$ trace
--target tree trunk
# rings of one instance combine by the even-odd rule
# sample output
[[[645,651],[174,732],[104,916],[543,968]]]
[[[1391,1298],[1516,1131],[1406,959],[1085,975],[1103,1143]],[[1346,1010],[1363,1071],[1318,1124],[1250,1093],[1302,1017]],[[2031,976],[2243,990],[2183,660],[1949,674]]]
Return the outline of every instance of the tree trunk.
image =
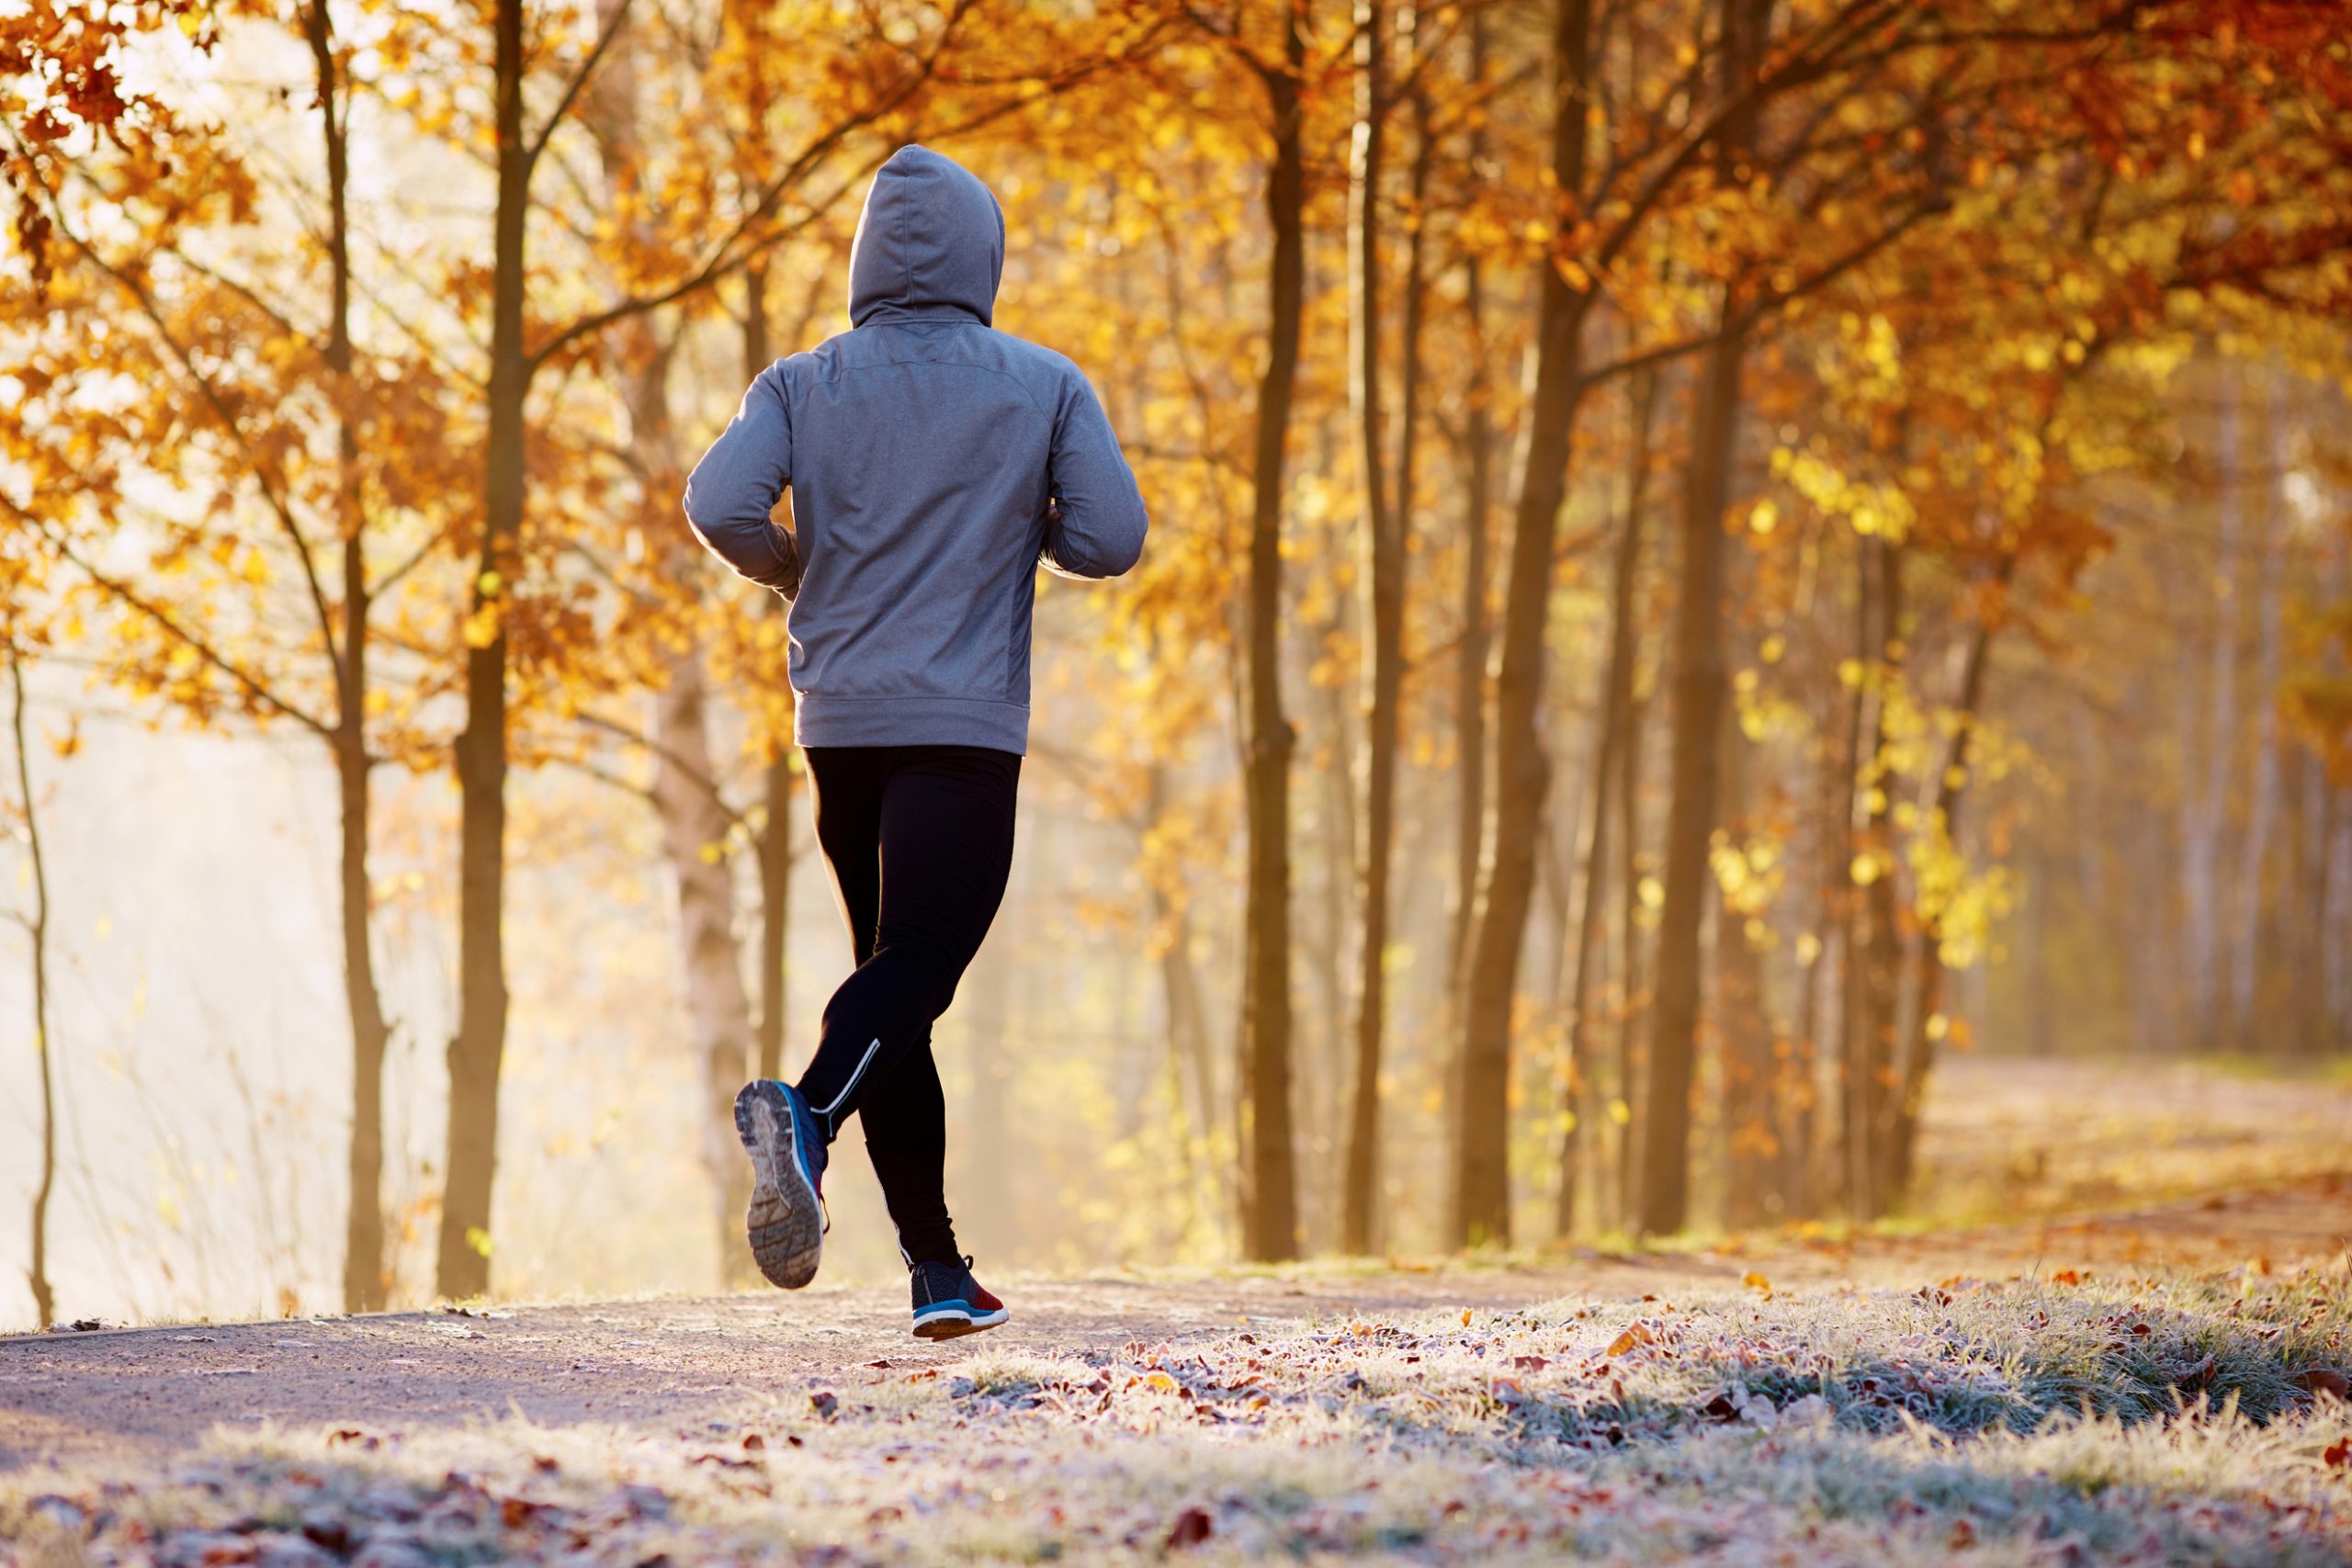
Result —
[[[756,1075],[763,1079],[781,1079],[787,1031],[788,994],[787,948],[791,876],[794,863],[791,826],[795,775],[792,765],[793,734],[789,728],[770,738],[771,757],[764,770],[764,818],[756,841],[760,886],[760,923],[757,937],[759,1009],[755,1034]],[[764,266],[748,270],[744,327],[744,378],[747,384],[767,367],[771,358]],[[772,609],[779,621],[788,620],[789,604],[778,595]],[[788,709],[794,698],[787,671],[783,694]]]
[[[1180,1120],[1189,1232],[1198,1230],[1200,1217],[1210,1211],[1202,1171],[1208,1151],[1204,1140],[1215,1115],[1204,1003],[1188,948],[1191,937],[1188,917],[1161,888],[1153,887],[1155,919],[1164,928],[1159,964],[1167,1023],[1171,1104]]]
[[[1770,1031],[1764,1010],[1763,967],[1745,931],[1746,916],[1720,898],[1715,898],[1713,1032],[1722,1044],[1718,1125],[1724,1184],[1723,1222],[1726,1228],[1749,1228],[1764,1222],[1776,1209],[1779,1153]],[[1748,806],[1747,744],[1733,726],[1723,740],[1723,818],[1736,828]]]
[[[952,1184],[969,1200],[957,1205],[969,1216],[964,1225],[965,1237],[978,1252],[992,1257],[1008,1257],[1023,1228],[1019,1162],[991,1153],[1014,1135],[1007,1089],[1012,1069],[1016,959],[1008,941],[1011,931],[1001,931],[996,953],[984,947],[968,969],[958,1009],[969,1043],[972,1096],[967,1121],[959,1111],[956,1126],[974,1129],[968,1146],[978,1152]]]
[[[1537,358],[1515,504],[1497,690],[1493,831],[1482,871],[1464,976],[1449,1237],[1456,1247],[1510,1239],[1508,1126],[1510,1029],[1522,942],[1534,892],[1537,851],[1549,770],[1538,728],[1558,514],[1566,495],[1571,436],[1582,389],[1581,333],[1591,296],[1574,290],[1547,253],[1540,269]],[[1551,163],[1558,192],[1575,194],[1582,189],[1587,143],[1591,0],[1556,0],[1551,51],[1554,94]],[[1565,224],[1566,196],[1555,217]]]
[[[1589,1136],[1591,1089],[1596,1077],[1590,1062],[1593,969],[1603,918],[1612,785],[1617,782],[1619,750],[1624,743],[1631,702],[1634,626],[1633,610],[1645,510],[1656,389],[1656,376],[1645,373],[1635,378],[1631,392],[1633,435],[1624,513],[1612,558],[1608,658],[1595,707],[1597,728],[1581,857],[1583,891],[1568,964],[1572,976],[1566,1036],[1572,1089],[1566,1110],[1569,1131],[1564,1141],[1555,1211],[1555,1237],[1565,1241],[1573,1234],[1578,1168]]]
[[[350,410],[343,406],[336,414],[343,642],[336,674],[337,719],[331,743],[338,777],[340,929],[353,1054],[353,1114],[348,1150],[343,1304],[346,1314],[382,1309],[389,1285],[380,1188],[383,1154],[382,1074],[390,1037],[371,956],[372,893],[368,860],[371,828],[370,773],[365,727],[370,593],[365,561],[365,518],[358,491],[358,449]],[[325,357],[341,399],[352,395],[353,351],[349,329],[351,275],[347,213],[348,156],[340,76],[326,0],[312,0],[302,18],[314,69],[324,146],[332,302]]]
[[[1638,1186],[1639,1124],[1632,1111],[1639,1102],[1642,1072],[1646,1052],[1639,1026],[1648,1008],[1640,919],[1642,907],[1640,864],[1641,782],[1649,699],[1634,699],[1640,636],[1638,625],[1628,649],[1626,728],[1621,740],[1620,818],[1620,938],[1622,949],[1621,1012],[1616,1032],[1615,1098],[1611,1119],[1617,1129],[1614,1216],[1621,1228],[1633,1224]],[[1632,582],[1638,595],[1641,581],[1637,569]]]
[[[1672,693],[1668,814],[1649,1055],[1644,1089],[1638,1229],[1650,1235],[1678,1232],[1687,1224],[1690,1105],[1701,992],[1701,933],[1711,880],[1709,852],[1716,814],[1724,686],[1721,593],[1724,548],[1723,522],[1738,442],[1739,389],[1745,356],[1745,330],[1735,324],[1735,294],[1725,288],[1722,334],[1707,352],[1693,423],[1690,471],[1686,483],[1670,682]],[[1728,101],[1742,94],[1759,60],[1772,0],[1721,0],[1718,93]],[[1753,107],[1728,122],[1718,143],[1717,181],[1725,187],[1742,182],[1745,151],[1754,144]]]
[[[2240,621],[2235,596],[2219,598],[2211,646],[2206,727],[2190,773],[2200,781],[2184,789],[2183,863],[2190,1046],[2208,1051],[2230,1043],[2223,1023],[2222,873],[2222,842],[2227,828],[2230,779],[2235,759],[2238,697],[2236,671]],[[2219,556],[2213,570],[2216,580],[2233,584],[2238,579],[2243,515],[2241,474],[2240,390],[2234,368],[2225,364],[2217,368],[2216,468]],[[2196,735],[2193,727],[2184,725],[2184,739]]]
[[[1470,346],[1462,450],[1464,468],[1464,567],[1455,679],[1458,770],[1455,822],[1455,883],[1445,982],[1457,995],[1472,928],[1483,850],[1487,761],[1486,682],[1490,639],[1487,605],[1493,432],[1484,333],[1483,265],[1475,250],[1464,259],[1463,310]],[[1486,12],[1475,9],[1470,20],[1473,81],[1484,82],[1486,65]],[[1474,167],[1484,159],[1487,141],[1483,119],[1474,126],[1468,145]]]
[[[788,942],[791,880],[795,859],[791,833],[795,778],[790,764],[790,737],[776,738],[777,753],[764,768],[764,822],[758,841],[760,922],[757,939],[759,977],[754,1071],[761,1079],[782,1079],[789,1002]]]
[[[2262,500],[2255,511],[2256,572],[2254,609],[2257,629],[2257,709],[2253,777],[2246,824],[2239,852],[2239,877],[2234,916],[2232,975],[2232,1039],[2240,1046],[2276,1050],[2274,1032],[2265,1029],[2259,1012],[2262,954],[2278,948],[2264,941],[2266,868],[2281,804],[2280,735],[2278,702],[2288,613],[2282,599],[2283,558],[2287,547],[2279,525],[2278,487],[2291,459],[2288,447],[2282,373],[2274,369],[2267,415],[2267,467],[2256,492]]]
[[[1746,346],[1742,333],[1729,330],[1707,353],[1695,414],[1681,530],[1670,682],[1672,693],[1668,818],[1650,1042],[1640,1113],[1643,1133],[1636,1228],[1647,1235],[1673,1234],[1687,1225],[1690,1127],[1701,986],[1701,933],[1711,880],[1709,851],[1717,811],[1720,735],[1725,686],[1720,604],[1724,547],[1724,517],[1738,433],[1738,398]]]
[[[461,793],[459,1018],[448,1052],[447,1168],[436,1271],[437,1292],[451,1299],[482,1294],[489,1287],[500,1079],[507,1016],[503,937],[507,711],[507,644],[502,613],[521,565],[516,547],[524,507],[526,404],[531,371],[525,339],[525,244],[529,176],[523,127],[524,0],[494,0],[494,86],[497,167],[483,525],[467,626],[467,721],[454,747]]]
[[[2324,765],[2316,750],[2306,747],[2296,753],[2297,797],[2295,844],[2289,860],[2303,881],[2300,908],[2308,913],[2295,923],[2295,936],[2290,961],[2293,966],[2294,1031],[2290,1050],[2308,1058],[2324,1053],[2332,1036],[2327,1001],[2327,964],[2335,939],[2331,834],[2335,792],[2330,789]]]
[[[30,944],[33,989],[33,1045],[38,1064],[40,1114],[40,1171],[31,1207],[28,1282],[36,1308],[36,1326],[46,1330],[54,1320],[54,1298],[48,1268],[48,1212],[54,1187],[57,1135],[53,1064],[54,1041],[50,1029],[48,951],[49,892],[38,805],[32,783],[25,718],[26,700],[22,651],[11,647],[9,661],[13,697],[12,730],[33,898],[32,912],[23,920]]]
[[[390,1033],[374,973],[371,947],[372,899],[368,857],[371,816],[370,760],[366,751],[363,712],[356,701],[340,719],[334,741],[339,790],[340,919],[347,1005],[353,1044],[353,1114],[349,1149],[343,1303],[346,1314],[379,1311],[387,1304],[390,1282],[380,1186],[383,1159],[382,1080]],[[356,696],[365,693],[367,589],[359,543],[356,536],[345,543],[345,684]]]
[[[699,1065],[703,1091],[697,1121],[714,1208],[715,1235],[724,1279],[748,1282],[747,1258],[738,1242],[741,1216],[749,1196],[749,1171],[738,1146],[730,1108],[751,1066],[752,1021],[733,927],[735,889],[726,844],[732,818],[714,793],[707,717],[707,681],[697,649],[688,647],[670,659],[665,683],[654,697],[655,770],[651,795],[676,889],[689,1057]]]
[[[1295,953],[1314,984],[1315,999],[1305,1018],[1295,1018],[1293,1103],[1339,1108],[1334,1115],[1310,1119],[1297,1131],[1302,1251],[1325,1250],[1336,1240],[1345,1168],[1346,1086],[1352,1077],[1353,1040],[1350,988],[1353,972],[1351,939],[1360,869],[1355,770],[1359,746],[1352,693],[1340,682],[1310,687],[1309,700],[1319,702],[1329,744],[1314,750],[1320,761],[1312,783],[1323,794],[1320,808],[1311,814],[1317,831],[1301,836],[1294,851],[1313,848],[1323,873],[1316,886],[1320,919],[1299,933]],[[1312,628],[1306,640],[1315,649],[1336,646],[1341,627],[1354,616],[1355,592],[1335,593],[1331,619]],[[1315,472],[1334,473],[1341,466],[1338,452],[1326,450],[1316,463]],[[1345,525],[1334,519],[1330,555],[1349,544]],[[1318,1241],[1313,1226],[1319,1223],[1329,1235]],[[1343,420],[1335,426],[1343,440],[1348,427]]]
[[[1935,931],[1923,919],[1911,937],[1912,1002],[1880,1187],[1890,1205],[1907,1193],[1913,1176],[1917,1122],[1937,1046],[1930,1021],[1939,1010],[1943,971]],[[1998,628],[1989,606],[1977,623],[1964,660],[1955,708],[1956,726],[1932,792],[1926,830],[1941,834],[1956,851],[1959,838],[1958,809],[1966,783],[1991,647]],[[1996,576],[2004,592],[2017,558],[2005,556]]]
[[[1259,1262],[1294,1258],[1299,1248],[1291,1104],[1289,764],[1296,739],[1283,707],[1280,664],[1283,603],[1280,542],[1285,485],[1286,443],[1295,381],[1304,302],[1304,167],[1300,102],[1306,43],[1298,6],[1286,11],[1284,63],[1264,73],[1275,138],[1265,197],[1273,241],[1269,279],[1269,344],[1259,391],[1247,618],[1247,701],[1244,781],[1248,826],[1244,1007],[1237,1104],[1243,1168],[1240,1219],[1244,1256]]]
[[[1830,799],[1835,814],[1826,829],[1823,874],[1826,912],[1834,920],[1837,942],[1837,1075],[1838,1100],[1835,1156],[1829,1163],[1831,1195],[1850,1215],[1858,1211],[1857,1152],[1866,1145],[1869,1116],[1866,1091],[1856,1051],[1858,998],[1860,967],[1859,909],[1851,871],[1860,841],[1856,824],[1870,684],[1866,672],[1874,667],[1872,574],[1867,540],[1855,543],[1853,657],[1859,673],[1848,705],[1841,784]]]
[[[1400,492],[1392,510],[1388,491],[1380,350],[1380,184],[1386,103],[1385,9],[1375,0],[1362,0],[1357,8],[1359,100],[1351,173],[1353,392],[1364,497],[1360,551],[1363,583],[1362,798],[1359,852],[1360,943],[1351,1106],[1342,1198],[1341,1247],[1357,1256],[1372,1250],[1376,1179],[1380,1066],[1385,1017],[1385,978],[1400,701],[1404,665],[1403,513],[1410,500]]]
[[[1831,761],[1824,760],[1815,770],[1815,832],[1819,836],[1804,845],[1814,852],[1795,858],[1794,864],[1815,866],[1814,929],[1808,933],[1816,944],[1809,964],[1800,953],[1797,974],[1802,988],[1792,1057],[1787,1065],[1782,1091],[1786,1125],[1780,1180],[1784,1199],[1783,1220],[1806,1219],[1815,1215],[1819,1200],[1815,1169],[1819,1091],[1820,1042],[1825,1036],[1822,1003],[1828,964],[1827,945],[1834,926],[1838,884],[1843,874],[1830,865],[1829,846],[1842,837],[1828,803],[1839,794]]]
[[[1863,570],[1875,565],[1877,621],[1864,656],[1875,692],[1868,745],[1856,779],[1871,781],[1863,798],[1856,862],[1866,855],[1872,869],[1857,898],[1848,949],[1849,1124],[1849,1213],[1862,1220],[1883,1215],[1892,1196],[1884,1185],[1893,1137],[1894,1043],[1902,964],[1896,928],[1895,863],[1892,840],[1890,795],[1881,770],[1888,695],[1903,677],[1903,557],[1898,546],[1883,538],[1863,542]]]
[[[2317,891],[2319,955],[2312,982],[2317,1002],[2308,1050],[2314,1055],[2352,1033],[2352,966],[2345,957],[2352,946],[2352,821],[2342,809],[2344,793],[2329,786],[2323,776],[2321,790]]]

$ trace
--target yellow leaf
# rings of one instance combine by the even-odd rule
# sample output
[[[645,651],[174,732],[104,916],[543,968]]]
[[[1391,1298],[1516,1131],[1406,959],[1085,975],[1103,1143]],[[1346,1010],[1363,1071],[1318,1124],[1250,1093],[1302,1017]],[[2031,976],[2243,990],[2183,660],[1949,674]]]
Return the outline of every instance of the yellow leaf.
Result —
[[[1655,1337],[1644,1324],[1636,1322],[1626,1328],[1613,1340],[1606,1352],[1607,1356],[1613,1358],[1625,1354],[1638,1347],[1651,1343]]]
[[[1742,1280],[1742,1287],[1759,1292],[1766,1300],[1770,1300],[1774,1292],[1770,1280],[1760,1273],[1752,1270],[1744,1274]]]

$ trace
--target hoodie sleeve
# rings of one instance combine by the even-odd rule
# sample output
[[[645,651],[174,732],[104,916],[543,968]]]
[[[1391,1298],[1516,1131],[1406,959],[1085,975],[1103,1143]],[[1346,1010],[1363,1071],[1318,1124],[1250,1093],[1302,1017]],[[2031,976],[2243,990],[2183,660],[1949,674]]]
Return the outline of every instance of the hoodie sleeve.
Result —
[[[1057,575],[1081,579],[1110,579],[1129,570],[1139,558],[1148,526],[1146,509],[1134,477],[1091,384],[1073,368],[1061,399],[1050,456],[1049,491],[1052,501],[1040,561]]]
[[[763,371],[747,389],[738,412],[692,471],[684,498],[684,510],[697,538],[740,575],[777,591],[789,600],[797,593],[802,571],[793,535],[771,522],[771,513],[791,479],[792,432],[784,383],[784,361]]]

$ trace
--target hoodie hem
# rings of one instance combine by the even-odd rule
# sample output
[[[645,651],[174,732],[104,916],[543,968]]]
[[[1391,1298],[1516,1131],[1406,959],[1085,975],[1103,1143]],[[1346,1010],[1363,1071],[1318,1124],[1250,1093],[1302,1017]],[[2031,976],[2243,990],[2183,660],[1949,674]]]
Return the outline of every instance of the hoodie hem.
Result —
[[[1030,709],[1027,705],[979,699],[926,695],[886,697],[845,697],[800,693],[797,705],[795,739],[802,748],[912,745],[965,745],[1025,755]]]

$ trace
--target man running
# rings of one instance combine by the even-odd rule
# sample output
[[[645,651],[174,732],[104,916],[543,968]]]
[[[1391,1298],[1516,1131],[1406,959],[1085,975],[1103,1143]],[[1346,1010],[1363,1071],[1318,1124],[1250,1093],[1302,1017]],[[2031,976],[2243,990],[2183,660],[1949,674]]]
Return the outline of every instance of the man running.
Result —
[[[746,1230],[762,1273],[781,1288],[804,1287],[817,1273],[826,1224],[820,1190],[831,1143],[856,1113],[911,1276],[915,1335],[940,1339],[1000,1325],[1009,1314],[958,1252],[944,1191],[944,1103],[930,1038],[999,908],[1011,863],[1017,777],[1026,744],[1035,569],[1100,579],[1126,572],[1140,556],[1148,517],[1134,478],[1090,383],[1067,357],[990,328],[1006,243],[1002,212],[985,185],[949,158],[910,144],[884,164],[869,189],[852,252],[849,331],[763,370],[690,479],[684,506],[696,536],[739,574],[786,596],[797,734],[811,781],[816,833],[852,935],[857,966],[826,1005],[818,1048],[797,1084],[755,1080],[738,1094],[734,1116],[754,1172]],[[788,486],[795,530],[775,526],[770,513]]]

